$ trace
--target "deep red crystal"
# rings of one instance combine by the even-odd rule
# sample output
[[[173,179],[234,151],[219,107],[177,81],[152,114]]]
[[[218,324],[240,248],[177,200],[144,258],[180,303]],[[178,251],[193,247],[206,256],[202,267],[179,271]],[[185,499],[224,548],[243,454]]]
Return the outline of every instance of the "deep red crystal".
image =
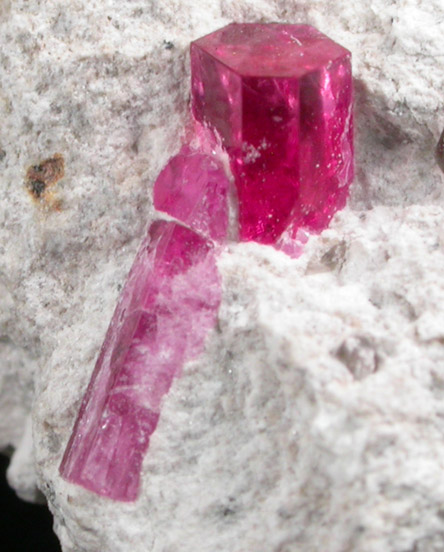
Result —
[[[240,239],[275,244],[286,230],[295,237],[300,228],[318,232],[327,226],[333,214],[344,206],[353,174],[352,109],[352,83],[350,53],[311,26],[278,24],[232,24],[191,43],[192,82],[192,110],[196,120],[209,126],[218,133],[230,157],[238,195]]]

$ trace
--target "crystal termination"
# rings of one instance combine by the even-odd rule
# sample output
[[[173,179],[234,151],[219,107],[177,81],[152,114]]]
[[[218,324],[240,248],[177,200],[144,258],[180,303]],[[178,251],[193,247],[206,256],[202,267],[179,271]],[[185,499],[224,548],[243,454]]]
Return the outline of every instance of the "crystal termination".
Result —
[[[263,243],[276,243],[286,229],[294,239],[300,227],[317,233],[327,226],[333,214],[344,206],[353,174],[352,107],[352,85],[350,53],[311,26],[278,24],[240,24],[234,23],[191,43],[192,82],[192,108],[194,117],[218,133],[230,157],[239,203],[239,234],[241,240],[254,240]]]

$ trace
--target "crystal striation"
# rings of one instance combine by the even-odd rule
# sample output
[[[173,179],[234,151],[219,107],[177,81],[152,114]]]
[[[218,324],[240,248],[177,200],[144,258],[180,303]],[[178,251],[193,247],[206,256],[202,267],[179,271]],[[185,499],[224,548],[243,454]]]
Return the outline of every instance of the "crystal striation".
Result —
[[[220,299],[220,282],[215,260],[213,243],[189,229],[175,222],[157,221],[152,224],[136,258],[114,314],[59,471],[66,479],[104,496],[123,501],[135,500],[139,489],[141,462],[149,444],[150,437],[157,426],[162,398],[168,391],[175,376],[179,375],[185,362],[195,357],[202,349],[207,332],[215,325]]]
[[[195,41],[191,46],[192,86],[192,110],[195,118],[218,133],[229,156],[237,190],[239,206],[239,234],[241,240],[254,240],[263,243],[276,243],[285,230],[295,237],[300,228],[318,232],[327,226],[333,214],[344,206],[353,174],[352,95],[351,57],[349,52],[309,25],[265,24],[238,24],[234,23]]]

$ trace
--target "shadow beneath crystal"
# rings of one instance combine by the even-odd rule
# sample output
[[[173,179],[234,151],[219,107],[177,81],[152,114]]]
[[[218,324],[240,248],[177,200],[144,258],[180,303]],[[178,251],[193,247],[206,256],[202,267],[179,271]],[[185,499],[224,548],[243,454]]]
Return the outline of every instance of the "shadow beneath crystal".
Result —
[[[45,504],[42,496],[42,504],[33,504],[21,501],[7,483],[5,474],[9,463],[8,451],[0,452],[0,509],[2,513],[0,523],[0,532],[2,536],[2,550],[10,552],[60,552],[61,548],[57,538],[52,528],[53,522],[52,516]]]

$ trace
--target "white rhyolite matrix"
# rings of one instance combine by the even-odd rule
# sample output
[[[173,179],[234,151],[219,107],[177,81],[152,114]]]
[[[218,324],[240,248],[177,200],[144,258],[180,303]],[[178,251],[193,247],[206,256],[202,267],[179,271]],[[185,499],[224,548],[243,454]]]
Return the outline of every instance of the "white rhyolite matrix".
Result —
[[[442,105],[444,6],[440,0],[367,1],[207,0],[110,2],[0,1],[0,446],[16,448],[8,474],[11,485],[27,500],[37,499],[37,486],[46,496],[64,552],[443,552],[444,548],[444,181],[432,155],[444,121]],[[148,224],[153,218],[152,183],[169,157],[178,151],[188,112],[190,41],[232,21],[278,21],[310,23],[353,52],[356,101],[356,177],[349,205],[321,236],[311,238],[302,256],[295,261],[269,247],[251,244],[231,244],[218,262],[223,281],[223,299],[217,328],[209,337],[204,355],[187,365],[165,399],[160,420],[143,465],[141,497],[126,505],[102,498],[59,478],[58,467],[121,287]],[[37,201],[25,185],[27,169],[58,153],[65,159],[65,176]]]

